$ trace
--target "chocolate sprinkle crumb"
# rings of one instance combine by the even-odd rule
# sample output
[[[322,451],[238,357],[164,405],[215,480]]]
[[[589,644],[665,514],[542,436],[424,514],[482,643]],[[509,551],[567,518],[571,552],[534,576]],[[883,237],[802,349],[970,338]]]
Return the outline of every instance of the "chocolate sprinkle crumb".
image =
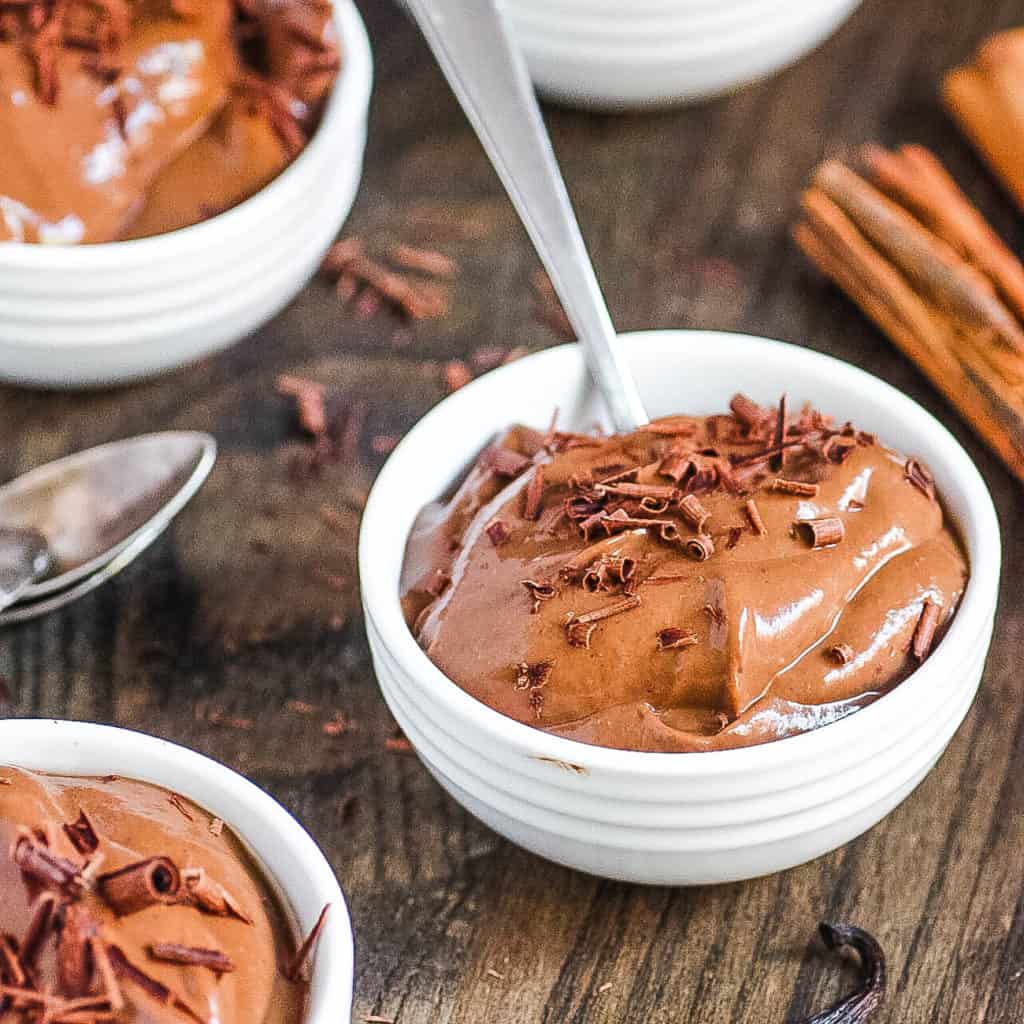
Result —
[[[691,647],[699,643],[699,639],[695,634],[687,632],[677,627],[669,627],[659,631],[656,640],[658,650],[666,650]]]
[[[826,652],[827,656],[838,664],[843,665],[849,664],[854,656],[854,650],[848,643],[838,643],[829,647]]]

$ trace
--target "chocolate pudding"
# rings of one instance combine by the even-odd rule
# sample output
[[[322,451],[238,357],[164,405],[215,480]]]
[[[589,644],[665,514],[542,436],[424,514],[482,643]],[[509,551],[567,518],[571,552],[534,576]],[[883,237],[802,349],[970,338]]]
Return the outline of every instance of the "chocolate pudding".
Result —
[[[150,784],[119,778],[71,778],[0,768],[0,1018],[33,1024],[44,1021],[121,1022],[136,1024],[297,1024],[302,1019],[306,985],[286,979],[279,968],[293,953],[291,933],[281,907],[260,872],[231,830],[187,799]]]
[[[408,542],[401,590],[407,621],[432,662],[465,691],[504,715],[554,734],[602,746],[639,751],[711,751],[772,741],[829,724],[863,707],[899,683],[925,659],[956,610],[969,575],[965,555],[946,521],[929,472],[919,461],[896,454],[871,435],[806,408],[794,416],[736,395],[729,414],[663,418],[627,436],[601,437],[513,427],[484,451],[452,497],[423,509]]]
[[[154,235],[196,223],[230,207],[259,191],[296,157],[314,127],[340,63],[330,0],[0,0],[0,133],[6,148],[0,167],[0,241],[58,243],[103,242]]]

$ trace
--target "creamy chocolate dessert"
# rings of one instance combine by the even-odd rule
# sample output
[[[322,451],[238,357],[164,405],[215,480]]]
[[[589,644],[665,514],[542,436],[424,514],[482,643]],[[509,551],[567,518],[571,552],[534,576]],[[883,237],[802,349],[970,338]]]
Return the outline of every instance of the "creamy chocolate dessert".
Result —
[[[453,496],[422,511],[408,543],[402,586],[407,621],[430,659],[465,691],[504,715],[549,732],[601,746],[642,751],[706,751],[758,744],[814,729],[853,713],[899,683],[924,659],[956,610],[969,573],[962,549],[945,520],[930,473],[920,462],[888,450],[871,435],[806,408],[797,415],[762,408],[738,394],[728,415],[663,418],[627,436],[599,437],[514,427],[483,452]]]
[[[306,985],[285,978],[280,967],[292,957],[291,935],[281,907],[248,854],[227,827],[187,799],[150,784],[118,778],[71,778],[0,768],[0,1019],[35,1024],[122,1022],[138,1024],[295,1024],[302,1019]]]
[[[329,0],[0,0],[0,134],[6,149],[0,165],[0,241],[58,243],[103,242],[158,234],[202,221],[254,194],[286,167],[302,149],[315,124],[341,61]]]

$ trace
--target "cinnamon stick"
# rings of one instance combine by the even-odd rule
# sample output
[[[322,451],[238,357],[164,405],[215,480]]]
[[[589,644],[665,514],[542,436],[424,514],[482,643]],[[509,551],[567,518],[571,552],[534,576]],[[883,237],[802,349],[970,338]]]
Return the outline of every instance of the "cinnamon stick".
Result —
[[[1024,380],[1024,356],[1014,340],[1024,336],[1024,320],[1018,288],[1024,284],[1024,269],[1005,246],[990,244],[995,235],[931,154],[917,147],[891,155],[870,146],[864,155],[870,173],[877,174],[878,188],[835,160],[814,175],[814,185],[803,194],[803,219],[792,232],[798,245],[822,273],[833,280],[925,374],[1023,482],[1024,478],[1024,399],[1019,386]]]
[[[971,63],[955,68],[946,75],[943,85],[944,99],[949,112],[1020,205],[1024,209],[1024,159],[1021,154],[1020,140],[1024,131],[1024,27],[995,34],[982,44]]]

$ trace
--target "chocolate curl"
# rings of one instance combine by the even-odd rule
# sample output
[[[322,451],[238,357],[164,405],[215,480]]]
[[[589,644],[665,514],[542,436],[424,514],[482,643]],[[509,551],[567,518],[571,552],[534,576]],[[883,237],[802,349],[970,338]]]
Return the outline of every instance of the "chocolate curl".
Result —
[[[754,531],[760,536],[765,536],[768,532],[762,518],[758,507],[753,499],[748,499],[745,504],[745,511],[747,516]]]
[[[147,974],[130,961],[119,946],[110,945],[107,950],[113,971],[117,976],[141,989],[150,997],[161,1005],[174,1007],[198,1024],[209,1024],[206,1020],[195,1013],[187,1003],[160,981]]]
[[[94,966],[90,944],[97,932],[97,926],[89,913],[80,904],[70,904],[63,910],[63,921],[58,937],[56,958],[60,991],[67,997],[82,997],[89,993],[92,982]]]
[[[80,868],[69,860],[53,854],[36,838],[26,832],[21,834],[15,842],[12,852],[12,860],[25,877],[46,889],[59,890],[74,898],[81,895],[84,888],[80,873]]]
[[[938,626],[942,608],[940,604],[931,599],[927,599],[924,603],[921,614],[915,629],[912,645],[913,654],[918,661],[922,661],[926,658],[932,647],[936,630]]]
[[[770,488],[773,492],[797,496],[808,497],[813,497],[817,495],[820,487],[816,484],[780,478],[776,478],[772,483]]]
[[[42,892],[33,903],[32,914],[20,947],[19,960],[23,967],[30,970],[34,967],[39,954],[49,936],[57,903],[57,896],[51,892]]]
[[[690,647],[700,643],[699,639],[695,634],[689,633],[678,627],[669,627],[659,631],[656,638],[657,649],[660,651]]]
[[[195,947],[174,943],[151,943],[148,952],[154,960],[186,966],[204,967],[219,975],[235,971],[235,965],[228,955],[218,950]]]
[[[842,542],[845,536],[845,529],[842,520],[836,517],[826,517],[817,519],[802,520],[795,524],[795,529],[798,535],[813,548],[818,549],[833,546]]]
[[[208,877],[203,868],[187,868],[182,871],[183,896],[201,911],[216,916],[233,917],[250,925],[254,923],[252,918],[240,909],[237,902],[223,886]]]
[[[706,534],[701,534],[697,536],[689,538],[685,541],[684,548],[687,554],[692,558],[698,561],[705,561],[711,557],[715,550],[714,542],[710,536]]]
[[[688,494],[680,500],[679,509],[680,513],[687,523],[699,532],[704,532],[704,528],[711,514],[694,494]]]
[[[126,916],[159,904],[168,905],[178,902],[182,881],[181,875],[174,863],[167,857],[155,857],[126,866],[118,871],[101,875],[97,881],[99,893],[118,916]]]

